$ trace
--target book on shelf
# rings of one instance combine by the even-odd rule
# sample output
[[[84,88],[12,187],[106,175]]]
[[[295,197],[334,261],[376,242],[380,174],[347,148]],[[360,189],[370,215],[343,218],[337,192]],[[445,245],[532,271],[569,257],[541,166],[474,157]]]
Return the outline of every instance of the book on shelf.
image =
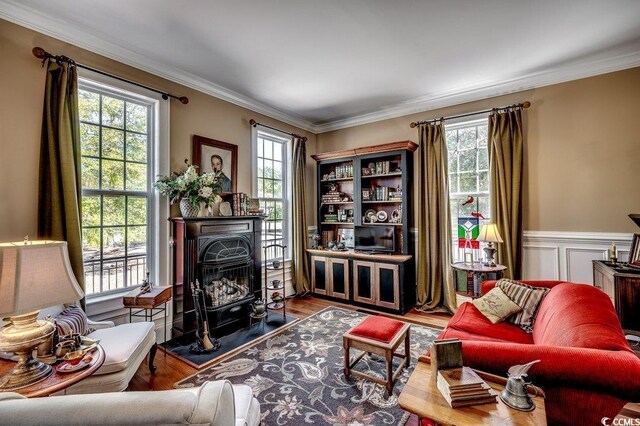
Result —
[[[248,205],[248,195],[244,193],[230,193],[222,195],[223,202],[229,202],[232,212],[232,216],[244,216],[248,214],[256,214],[256,211],[249,212]]]

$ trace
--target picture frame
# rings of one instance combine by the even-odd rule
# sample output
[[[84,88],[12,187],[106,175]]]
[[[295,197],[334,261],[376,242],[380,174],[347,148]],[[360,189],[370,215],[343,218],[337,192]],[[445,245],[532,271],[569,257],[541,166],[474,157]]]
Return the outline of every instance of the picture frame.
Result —
[[[635,266],[640,267],[640,234],[634,233],[632,242],[631,247],[629,253],[629,257],[628,264]]]
[[[225,142],[197,135],[193,135],[192,158],[192,164],[198,166],[198,173],[210,173],[216,171],[222,173],[222,193],[232,193],[237,192],[237,174],[238,146]]]

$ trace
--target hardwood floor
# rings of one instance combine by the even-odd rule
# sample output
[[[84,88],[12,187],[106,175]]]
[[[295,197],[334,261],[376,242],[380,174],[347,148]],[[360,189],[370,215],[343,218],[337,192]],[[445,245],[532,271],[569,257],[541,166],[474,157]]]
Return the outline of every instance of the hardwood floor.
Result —
[[[129,384],[129,391],[167,390],[173,388],[173,384],[199,371],[178,359],[159,350],[156,356],[155,363],[157,370],[155,375],[150,374],[147,363],[143,363]],[[352,306],[310,296],[302,298],[295,298],[288,301],[287,309],[288,313],[301,319],[311,315],[329,306],[335,306],[351,310],[358,309]],[[445,327],[451,316],[443,313],[429,314],[413,310],[400,318],[405,321],[423,325],[441,328]],[[640,404],[630,403],[625,406],[618,418],[640,418]],[[221,357],[220,361],[234,355],[234,351]],[[412,418],[407,426],[416,425],[417,421]],[[359,309],[366,312],[367,310]]]

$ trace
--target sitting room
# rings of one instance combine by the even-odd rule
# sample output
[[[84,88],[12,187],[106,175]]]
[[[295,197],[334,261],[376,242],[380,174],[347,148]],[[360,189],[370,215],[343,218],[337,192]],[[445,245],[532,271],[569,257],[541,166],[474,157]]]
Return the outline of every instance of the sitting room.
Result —
[[[634,106],[640,95],[640,3],[635,0],[510,2],[244,1],[191,2],[157,1],[0,0],[0,54],[5,62],[0,89],[0,265],[0,425],[397,425],[640,425],[640,120]]]

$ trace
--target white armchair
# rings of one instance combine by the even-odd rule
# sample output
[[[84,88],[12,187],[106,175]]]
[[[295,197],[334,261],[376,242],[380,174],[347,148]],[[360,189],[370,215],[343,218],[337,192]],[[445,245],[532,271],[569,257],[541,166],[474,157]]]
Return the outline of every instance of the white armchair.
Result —
[[[163,391],[114,393],[90,395],[75,395],[28,399],[16,393],[0,393],[0,424],[17,426],[42,424],[53,425],[88,425],[178,425],[192,424],[220,426],[258,426],[260,422],[260,407],[258,401],[253,397],[251,388],[245,385],[232,385],[225,380],[206,382],[198,388],[182,389]]]
[[[90,376],[62,391],[58,394],[77,394],[115,392],[120,392],[126,390],[128,384],[149,352],[149,368],[151,372],[156,372],[153,363],[157,349],[154,322],[139,322],[117,325],[110,321],[89,321],[89,327],[95,329],[87,336],[93,339],[98,339],[105,352],[105,360],[102,366]],[[64,309],[64,305],[60,305],[45,309],[40,312],[40,317],[44,318],[48,315],[54,317]]]

